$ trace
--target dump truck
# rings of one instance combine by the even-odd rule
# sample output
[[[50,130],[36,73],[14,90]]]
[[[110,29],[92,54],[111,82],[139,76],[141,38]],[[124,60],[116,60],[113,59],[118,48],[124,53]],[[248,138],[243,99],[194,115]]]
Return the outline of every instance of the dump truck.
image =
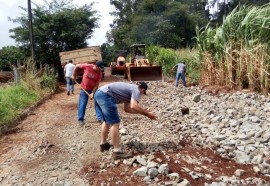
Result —
[[[72,60],[74,65],[84,63],[90,63],[94,64],[98,61],[102,61],[100,46],[91,46],[86,48],[81,49],[68,51],[62,52],[59,53],[62,67],[64,67],[66,63],[70,60]],[[82,77],[83,71],[78,71],[77,78],[77,79],[81,79]],[[103,67],[102,73],[103,79],[104,77],[104,69]]]
[[[115,75],[117,74],[124,75],[125,70],[126,66],[125,66],[127,54],[127,50],[115,50],[115,57],[114,61],[110,63],[110,69],[111,75]]]
[[[134,44],[130,46],[130,57],[129,61],[126,65],[124,77],[130,81],[162,81],[163,79],[162,71],[162,67],[158,65],[154,65],[153,63],[150,63],[145,54],[146,54],[145,49],[146,44]]]

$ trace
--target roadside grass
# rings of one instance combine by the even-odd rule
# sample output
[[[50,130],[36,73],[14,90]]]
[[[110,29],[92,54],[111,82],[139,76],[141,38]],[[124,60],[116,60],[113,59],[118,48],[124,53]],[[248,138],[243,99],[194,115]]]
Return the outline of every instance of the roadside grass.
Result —
[[[25,62],[25,66],[24,73],[21,74],[21,79],[19,85],[11,84],[4,87],[0,87],[0,126],[10,122],[20,115],[21,112],[28,107],[47,95],[53,93],[57,88],[57,78],[56,74],[49,66],[45,66],[45,67],[38,70],[35,63],[30,59]]]
[[[0,87],[0,126],[5,123],[9,122],[14,118],[18,116],[22,110],[23,109],[37,101],[40,97],[38,93],[34,91],[29,89],[26,87],[21,85],[17,86],[10,85],[5,87]]]

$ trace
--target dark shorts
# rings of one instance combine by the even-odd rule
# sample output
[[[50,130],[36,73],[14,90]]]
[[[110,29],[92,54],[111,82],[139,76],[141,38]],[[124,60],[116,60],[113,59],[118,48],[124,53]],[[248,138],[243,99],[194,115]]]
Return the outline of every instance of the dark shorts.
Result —
[[[120,118],[119,118],[117,105],[114,97],[99,90],[97,90],[94,95],[95,111],[96,111],[97,119],[98,117],[101,121],[105,121],[108,124],[116,124],[120,123]]]

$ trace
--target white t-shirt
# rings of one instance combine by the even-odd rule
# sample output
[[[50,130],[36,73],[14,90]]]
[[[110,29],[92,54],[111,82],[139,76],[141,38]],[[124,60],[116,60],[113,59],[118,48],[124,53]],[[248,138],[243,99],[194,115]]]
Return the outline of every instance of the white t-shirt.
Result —
[[[73,74],[73,70],[74,72],[75,65],[71,63],[67,63],[69,64],[65,65],[64,69],[65,75],[65,77],[71,77]]]

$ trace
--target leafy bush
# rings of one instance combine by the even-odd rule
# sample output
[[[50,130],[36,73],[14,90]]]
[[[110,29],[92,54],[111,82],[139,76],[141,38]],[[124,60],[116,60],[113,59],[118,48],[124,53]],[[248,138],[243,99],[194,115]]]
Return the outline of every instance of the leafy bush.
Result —
[[[149,46],[148,48],[147,46],[146,53],[148,60],[149,58],[150,63],[157,64],[161,66],[162,66],[163,73],[165,76],[169,76],[171,72],[170,71],[174,64],[175,64],[179,61],[179,57],[176,55],[175,51],[171,49],[167,49],[157,46]]]
[[[55,91],[57,86],[56,84],[56,80],[57,80],[56,76],[48,75],[42,75],[40,79],[40,83],[42,88],[44,89],[48,89],[52,92],[54,92]]]

